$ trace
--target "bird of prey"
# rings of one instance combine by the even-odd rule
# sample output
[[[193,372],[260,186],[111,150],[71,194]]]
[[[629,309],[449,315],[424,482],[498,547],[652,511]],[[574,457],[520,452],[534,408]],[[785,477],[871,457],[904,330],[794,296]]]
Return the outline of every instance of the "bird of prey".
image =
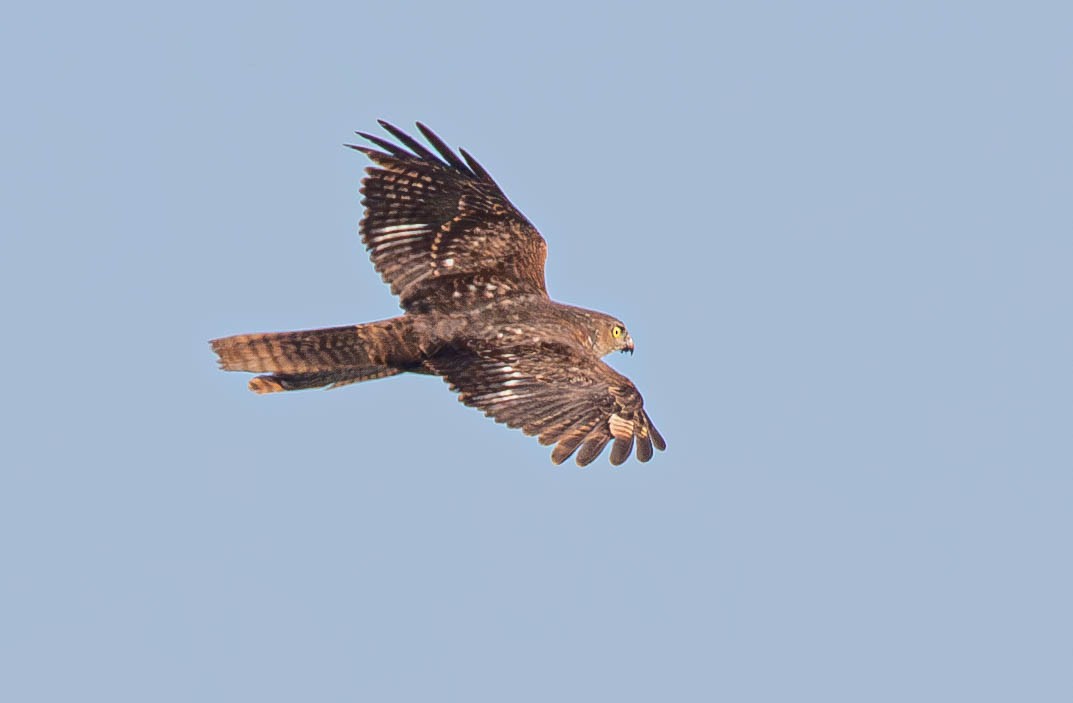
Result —
[[[358,135],[376,147],[348,145],[372,160],[360,189],[365,209],[359,232],[374,266],[399,300],[405,314],[377,322],[305,331],[237,335],[211,341],[223,370],[262,373],[248,382],[251,391],[262,393],[344,385],[409,372],[441,376],[465,403],[501,423],[538,437],[542,445],[556,444],[550,458],[558,465],[576,452],[577,465],[589,465],[611,442],[610,463],[620,465],[636,446],[636,457],[644,463],[667,445],[644,410],[642,397],[632,382],[602,361],[609,352],[634,352],[634,343],[623,322],[609,315],[552,301],[545,287],[546,242],[537,230],[512,204],[486,170],[462,148],[456,153],[422,123],[416,125],[435,152],[402,130],[382,120],[378,122],[397,142],[358,131]]]

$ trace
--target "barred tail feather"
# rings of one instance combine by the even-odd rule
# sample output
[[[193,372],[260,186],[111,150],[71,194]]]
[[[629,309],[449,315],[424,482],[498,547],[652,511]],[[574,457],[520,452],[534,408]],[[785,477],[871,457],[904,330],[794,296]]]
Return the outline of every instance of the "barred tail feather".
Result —
[[[364,368],[342,369],[334,371],[299,374],[278,374],[258,376],[250,380],[248,386],[251,391],[258,394],[326,387],[336,388],[353,383],[387,377],[401,373],[406,369],[395,367],[380,366]]]
[[[292,332],[238,335],[214,340],[210,344],[219,357],[220,368],[227,370],[269,374],[251,380],[249,386],[256,394],[328,386],[338,386],[397,374],[420,363],[420,351],[409,320],[400,317],[361,325]]]

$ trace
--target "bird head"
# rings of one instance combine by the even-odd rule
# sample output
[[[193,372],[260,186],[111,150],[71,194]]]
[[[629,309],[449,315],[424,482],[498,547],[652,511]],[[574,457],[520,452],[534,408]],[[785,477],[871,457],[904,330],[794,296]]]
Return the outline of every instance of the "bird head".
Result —
[[[622,322],[614,318],[602,315],[595,321],[596,327],[594,337],[594,348],[601,357],[613,351],[634,353],[634,343]]]

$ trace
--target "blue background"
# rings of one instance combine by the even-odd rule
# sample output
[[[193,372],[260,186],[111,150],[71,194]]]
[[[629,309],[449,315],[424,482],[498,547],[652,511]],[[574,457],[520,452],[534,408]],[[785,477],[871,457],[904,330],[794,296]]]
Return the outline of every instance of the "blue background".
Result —
[[[0,473],[0,697],[7,701],[586,700],[876,701],[1072,700],[1073,359],[1073,12],[1066,3],[853,2],[696,4],[478,3],[283,5],[23,4],[5,11],[0,46],[4,86],[0,282],[3,304],[3,469]],[[671,448],[646,465],[552,468],[546,448],[459,405],[438,379],[408,376],[331,391],[254,397],[243,375],[218,372],[206,340],[227,334],[355,323],[395,315],[397,306],[367,260],[356,234],[363,157],[340,146],[381,117],[408,127],[418,119],[479,158],[549,241],[548,286],[554,298],[610,312],[627,321],[639,351],[610,361],[637,384]]]

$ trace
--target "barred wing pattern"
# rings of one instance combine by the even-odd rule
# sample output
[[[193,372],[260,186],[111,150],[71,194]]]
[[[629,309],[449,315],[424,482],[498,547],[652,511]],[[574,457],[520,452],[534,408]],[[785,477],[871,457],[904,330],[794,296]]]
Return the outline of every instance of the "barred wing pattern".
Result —
[[[456,154],[420,122],[418,128],[438,155],[392,124],[380,120],[380,125],[400,142],[402,146],[376,136],[359,132],[360,136],[384,150],[348,145],[368,156],[377,166],[369,167],[361,189],[366,212],[360,226],[361,235],[375,267],[408,312],[470,308],[476,303],[517,295],[547,296],[544,280],[545,240],[509,201],[489,174],[463,149]]]
[[[643,409],[643,398],[632,383],[599,359],[582,356],[562,345],[536,344],[527,347],[455,349],[444,351],[426,362],[426,367],[445,378],[463,403],[481,410],[496,421],[538,437],[543,445],[556,444],[551,460],[559,465],[577,451],[576,463],[584,467],[598,457],[608,443],[613,441],[610,458],[612,464],[619,465],[628,458],[635,445],[638,461],[646,462],[653,456],[653,447],[663,451],[667,445]]]

